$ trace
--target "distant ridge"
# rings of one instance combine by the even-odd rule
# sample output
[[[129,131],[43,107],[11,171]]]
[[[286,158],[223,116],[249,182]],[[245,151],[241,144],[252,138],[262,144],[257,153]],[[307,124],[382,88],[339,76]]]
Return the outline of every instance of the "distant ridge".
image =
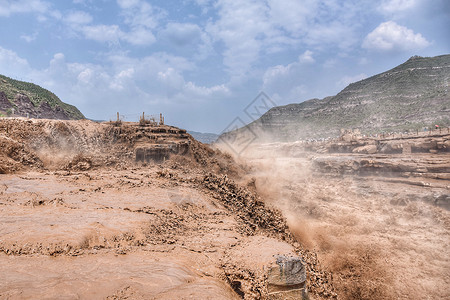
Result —
[[[84,116],[76,107],[63,102],[53,93],[35,84],[27,82],[12,79],[3,75],[0,75],[0,115],[7,116],[27,116],[33,118],[62,119],[84,119]]]
[[[304,139],[313,139],[339,136],[340,129],[358,129],[364,134],[387,132],[399,132],[407,130],[418,130],[435,125],[450,126],[450,55],[443,55],[429,58],[414,56],[402,64],[388,71],[351,84],[335,96],[320,99],[312,99],[304,102],[275,107],[271,109],[255,121],[240,129],[224,134],[220,138],[231,138],[235,141],[235,136],[252,135],[261,141],[292,141]]]
[[[192,131],[187,131],[191,136],[202,143],[207,144],[211,144],[215,142],[219,136],[218,134],[211,133],[207,133]]]

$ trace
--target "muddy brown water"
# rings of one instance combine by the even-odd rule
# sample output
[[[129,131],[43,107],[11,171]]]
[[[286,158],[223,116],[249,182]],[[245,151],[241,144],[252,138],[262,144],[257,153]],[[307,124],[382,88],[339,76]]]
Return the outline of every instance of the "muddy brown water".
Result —
[[[0,176],[0,299],[179,299],[183,298],[200,299],[236,299],[237,295],[219,275],[218,263],[228,245],[243,238],[235,231],[236,221],[222,209],[215,206],[208,196],[189,186],[180,186],[158,178],[155,168],[148,168],[140,172],[108,170],[75,173],[65,172],[31,172]],[[181,224],[176,224],[182,214],[187,219]],[[202,221],[195,218],[205,215],[202,226],[197,225]]]
[[[418,178],[393,178],[391,173],[387,176],[366,174],[362,176],[354,174],[340,175],[323,173],[313,169],[313,160],[320,157],[338,161],[343,160],[339,157],[307,153],[291,155],[285,155],[266,147],[265,151],[250,149],[239,158],[252,166],[258,190],[266,201],[282,210],[287,218],[291,229],[299,240],[308,248],[317,252],[322,263],[333,272],[333,277],[341,299],[450,299],[450,212],[446,208],[435,205],[432,199],[449,197],[450,185],[449,180],[418,179],[423,185],[417,184]],[[448,155],[439,159],[450,159]]]

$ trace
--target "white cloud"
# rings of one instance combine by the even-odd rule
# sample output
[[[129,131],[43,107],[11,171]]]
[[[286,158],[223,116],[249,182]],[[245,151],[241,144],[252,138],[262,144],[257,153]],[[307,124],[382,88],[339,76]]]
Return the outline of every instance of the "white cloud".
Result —
[[[121,14],[124,18],[124,23],[131,27],[142,27],[150,29],[154,29],[159,23],[160,18],[161,19],[166,15],[165,11],[153,6],[147,2],[142,0],[118,0],[118,6],[122,9]]]
[[[200,7],[201,7],[203,15],[207,13],[208,13],[211,4],[211,0],[194,0],[195,3]]]
[[[173,68],[170,67],[166,70],[158,72],[157,78],[163,85],[166,90],[167,94],[168,93],[174,94],[179,92],[183,87],[185,83],[184,80],[183,76],[181,75],[179,71],[178,71]]]
[[[140,46],[147,46],[153,44],[156,40],[152,30],[158,26],[159,20],[165,16],[165,12],[153,6],[147,2],[142,0],[117,0],[117,4],[121,10],[120,14],[123,18],[123,22],[124,26],[121,28],[117,25],[97,25],[93,27],[88,27],[83,29],[87,38],[90,38],[102,42],[110,42],[114,44],[121,40],[125,41],[133,45]],[[107,35],[103,38],[97,34],[103,31]]]
[[[277,82],[281,82],[285,81],[289,78],[294,78],[296,73],[300,73],[305,65],[309,65],[315,62],[315,60],[312,56],[314,52],[307,50],[297,58],[299,59],[285,66],[283,65],[278,65],[267,69],[263,76],[263,83],[265,88],[268,88],[272,83]]]
[[[202,60],[208,57],[213,52],[213,47],[211,37],[207,33],[203,31],[201,27],[196,24],[188,23],[171,23],[173,22],[167,24],[165,28],[159,32],[159,37],[161,41],[166,41],[176,49],[182,51],[184,55],[188,57],[190,56],[198,60]]]
[[[263,90],[278,97],[284,100],[288,99],[292,101],[297,101],[310,90],[306,83],[311,73],[317,72],[317,68],[314,62],[313,53],[311,50],[307,50],[297,58],[298,60],[286,65],[278,65],[267,69],[263,76]]]
[[[0,69],[2,74],[8,76],[17,78],[25,80],[30,80],[30,78],[24,78],[21,76],[27,76],[24,74],[30,74],[31,68],[29,65],[28,61],[20,57],[13,51],[0,47]]]
[[[391,14],[408,10],[413,8],[417,5],[418,1],[416,0],[383,0],[379,6],[379,10],[383,13]]]
[[[431,44],[419,33],[415,33],[406,27],[399,25],[393,21],[388,21],[381,24],[370,33],[367,36],[364,40],[362,47],[370,50],[389,51],[405,51],[425,48]]]
[[[64,21],[72,31],[80,33],[87,39],[103,43],[108,43],[112,45],[116,45],[123,41],[136,46],[147,46],[154,43],[156,39],[151,29],[156,27],[161,16],[160,11],[154,8],[146,2],[141,0],[117,0],[117,4],[121,10],[121,14],[124,19],[123,23],[111,24],[107,25],[103,24],[93,24],[93,17],[88,13],[84,11],[74,11],[69,13],[64,19]]]
[[[38,33],[36,32],[32,33],[34,34],[29,35],[25,35],[25,34],[20,36],[20,38],[24,40],[28,43],[32,42],[32,41],[36,40],[36,39],[38,35]]]
[[[118,25],[94,25],[90,26],[85,26],[81,29],[87,39],[96,40],[94,41],[103,42],[118,43],[121,37],[125,35],[120,29]]]
[[[114,77],[109,86],[111,89],[120,91],[124,89],[128,82],[129,84],[131,79],[133,79],[135,72],[134,68],[130,66],[130,68],[122,70],[117,74]]]
[[[342,55],[353,50],[360,41],[358,30],[362,28],[365,17],[374,5],[370,1],[349,0],[342,3],[336,0],[270,0],[264,1],[250,0],[246,1],[218,0],[214,7],[217,11],[217,18],[209,22],[206,30],[215,42],[222,42],[225,48],[222,50],[223,62],[230,76],[239,78],[252,75],[262,62],[261,57],[271,55],[275,53],[283,53],[307,47],[316,53],[338,48]],[[313,58],[306,55],[303,60],[312,62]]]
[[[49,10],[48,13],[49,16],[57,20],[61,20],[63,18],[63,14],[60,11],[56,10]]]
[[[337,85],[339,88],[343,88],[347,86],[351,83],[353,83],[367,78],[367,76],[365,73],[361,73],[353,76],[345,76],[340,79],[337,83]]]
[[[192,82],[188,82],[187,84],[186,82],[184,89],[187,94],[187,95],[191,95],[197,97],[208,97],[212,96],[216,94],[222,95],[226,95],[230,94],[230,92],[229,88],[224,85],[224,84],[212,86],[212,87],[199,86],[195,84]]]
[[[306,50],[303,54],[299,56],[299,62],[306,63],[314,63],[315,61],[315,60],[312,55],[313,55],[313,52],[309,50]]]
[[[198,38],[199,40],[202,33],[201,29],[198,25],[190,23],[168,23],[165,29],[161,32],[161,36],[169,40],[177,46],[184,46],[191,43],[198,43]]]
[[[265,89],[273,82],[280,78],[282,78],[288,75],[289,75],[290,71],[292,67],[292,64],[286,66],[280,65],[279,65],[272,67],[267,70],[266,71],[263,76],[263,82]]]
[[[149,45],[155,42],[157,40],[156,39],[152,32],[143,28],[142,28],[136,27],[138,28],[134,28],[131,32],[127,33],[121,33],[120,38],[124,40],[133,45],[142,46]]]
[[[350,49],[358,41],[354,34],[354,29],[351,25],[343,23],[339,21],[333,21],[333,22],[321,24],[317,24],[308,29],[306,36],[305,41],[308,45],[316,47],[320,49],[331,46],[338,47],[342,50],[346,50]]]
[[[230,92],[228,88],[223,84],[209,87],[196,85],[196,84],[190,81],[186,82],[180,71],[176,70],[173,68],[169,68],[166,70],[158,72],[157,77],[163,88],[164,88],[165,94],[168,98],[177,98],[181,101],[188,101],[205,99],[207,97],[213,96],[219,94],[224,95]],[[173,96],[177,95],[177,97]]]
[[[168,68],[172,68],[180,71],[178,72],[190,71],[195,67],[193,63],[184,57],[171,55],[167,53],[163,52],[159,52],[143,58],[141,59],[134,59],[126,57],[121,56],[113,58],[115,64],[120,65],[126,64],[127,65],[137,65],[140,73],[143,76],[152,72],[156,74],[161,71],[165,72]]]
[[[117,0],[118,5],[122,8],[125,9],[127,9],[138,6],[141,1],[139,0]]]
[[[194,0],[196,4],[203,7],[203,6],[207,6],[210,2],[210,0]]]
[[[78,24],[72,23],[71,29],[76,31],[80,31],[84,36],[87,39],[93,40],[99,42],[112,44],[114,45],[119,44],[120,41],[124,41],[132,45],[141,46],[147,46],[157,41],[152,32],[141,27],[136,27],[132,30],[128,32],[124,32],[118,25],[90,25],[78,26]],[[83,20],[87,22],[87,19]]]
[[[75,11],[69,13],[64,17],[64,21],[70,24],[77,25],[81,25],[88,24],[92,22],[93,18],[90,14],[83,11]]]
[[[193,106],[197,105],[201,106],[212,101],[228,96],[230,92],[227,86],[223,84],[209,86],[201,85],[185,79],[185,71],[193,70],[193,63],[184,58],[175,56],[165,53],[156,53],[140,59],[133,58],[124,53],[118,53],[110,57],[108,64],[77,63],[69,62],[63,53],[56,53],[50,61],[47,68],[39,69],[33,69],[26,60],[18,56],[15,52],[0,47],[0,68],[5,75],[21,80],[32,81],[52,91],[64,101],[76,106],[84,113],[94,113],[98,115],[87,115],[91,117],[104,118],[109,115],[113,115],[118,111],[124,114],[133,114],[153,107],[158,107],[163,111],[170,109],[174,110],[179,104]],[[21,77],[27,73],[27,78]],[[195,119],[193,115],[188,119]],[[171,112],[173,117],[176,112]]]
[[[48,2],[39,0],[0,0],[0,16],[4,16],[8,17],[12,14],[19,13],[29,13],[33,12],[40,13],[44,13],[48,11],[50,7],[50,5]]]
[[[327,48],[334,48],[338,47],[340,51],[350,51],[358,41],[358,36],[357,31],[362,25],[362,18],[371,10],[372,6],[371,2],[367,1],[353,0],[340,1],[334,0],[269,0],[268,4],[270,7],[270,21],[274,27],[282,29],[281,34],[291,38],[288,44],[299,45],[308,45],[322,51]]]
[[[86,68],[86,69],[79,73],[77,77],[78,81],[81,83],[87,84],[88,83],[92,80],[93,72],[93,70],[89,68]]]
[[[226,48],[223,52],[223,62],[229,73],[233,76],[241,76],[246,74],[258,60],[265,37],[271,34],[271,25],[267,19],[268,8],[263,2],[255,1],[249,1],[239,2],[231,0],[219,0],[215,6],[218,10],[219,19],[214,23],[210,23],[207,29],[208,33],[214,38],[224,43]]]
[[[319,6],[319,1],[313,0],[294,1],[292,0],[269,0],[268,4],[270,8],[269,14],[272,22],[277,26],[279,26],[294,36],[299,37],[305,33],[311,25],[310,20],[316,13]]]

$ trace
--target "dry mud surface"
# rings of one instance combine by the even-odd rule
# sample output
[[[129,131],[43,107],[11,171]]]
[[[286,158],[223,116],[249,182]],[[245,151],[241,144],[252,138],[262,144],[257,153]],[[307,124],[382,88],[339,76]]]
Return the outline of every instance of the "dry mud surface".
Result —
[[[278,207],[288,219],[289,228],[304,247],[315,252],[324,265],[333,275],[333,282],[340,299],[450,299],[450,153],[428,154],[420,153],[381,155],[304,152],[290,145],[270,144],[268,145],[251,147],[241,154],[241,159],[252,165],[258,191],[266,201]]]

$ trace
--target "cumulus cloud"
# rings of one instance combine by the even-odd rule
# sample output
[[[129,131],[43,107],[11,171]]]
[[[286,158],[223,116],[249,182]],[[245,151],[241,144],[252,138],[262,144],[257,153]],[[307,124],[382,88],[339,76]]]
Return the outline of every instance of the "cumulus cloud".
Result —
[[[217,11],[217,18],[210,21],[207,27],[207,31],[215,42],[222,42],[224,46],[222,53],[224,65],[231,76],[241,76],[245,74],[251,74],[258,66],[263,56],[282,52],[286,52],[307,46],[312,51],[323,52],[330,48],[339,50],[342,54],[351,51],[359,42],[358,29],[362,28],[364,17],[373,6],[370,2],[351,0],[341,3],[336,0],[306,0],[302,1],[286,0],[251,1],[239,2],[228,0],[218,0],[214,7]],[[312,59],[305,56],[304,61]]]
[[[69,12],[63,21],[67,24],[69,29],[74,33],[80,33],[84,38],[95,41],[112,45],[117,45],[122,41],[135,46],[147,46],[153,44],[156,40],[152,31],[158,24],[158,22],[164,15],[161,10],[155,8],[145,1],[141,0],[116,0],[120,10],[120,14],[123,18],[123,22],[119,22],[116,24],[95,24],[91,15],[84,11],[75,11]]]
[[[307,0],[306,3],[290,0],[283,0],[277,1],[271,0],[266,3],[262,1],[252,1],[238,2],[230,0],[218,0],[215,6],[219,17],[215,22],[208,23],[207,31],[214,40],[224,42],[225,48],[222,53],[224,65],[232,76],[240,76],[251,73],[252,69],[259,63],[261,56],[284,51],[290,48],[300,46],[305,40],[305,35],[315,24],[311,21],[319,7],[315,0]],[[326,36],[315,34],[317,42],[337,36],[334,32]]]
[[[405,51],[425,48],[431,44],[419,33],[415,33],[406,27],[399,25],[393,21],[388,21],[381,24],[370,33],[367,36],[364,40],[362,46],[367,49],[371,50],[386,51]]]
[[[40,69],[35,69],[30,66],[27,60],[22,58],[13,51],[0,47],[0,68],[5,75],[21,80],[32,81],[52,91],[64,101],[77,106],[82,112],[96,112],[97,114],[88,117],[104,118],[108,114],[114,115],[117,110],[123,113],[136,113],[151,104],[160,107],[183,103],[191,106],[202,105],[214,99],[229,95],[230,91],[225,84],[212,85],[201,85],[186,79],[185,72],[193,69],[193,64],[185,58],[171,55],[163,52],[157,53],[141,58],[133,58],[124,53],[117,53],[109,58],[109,64],[78,63],[70,62],[63,53],[56,53],[48,63],[48,67]],[[29,74],[26,78],[22,74]]]
[[[240,76],[247,73],[258,59],[264,39],[271,33],[271,24],[267,20],[267,14],[268,8],[263,2],[253,1],[238,2],[231,0],[219,0],[215,6],[218,11],[219,18],[215,23],[210,23],[207,29],[208,33],[217,40],[222,41],[226,47],[222,54],[224,64],[228,71],[233,76]]]
[[[16,53],[10,50],[0,47],[0,70],[2,70],[2,74],[15,78],[22,79],[25,74],[29,74],[30,68],[28,62],[24,59],[20,58]]]
[[[117,3],[121,11],[120,15],[124,18],[123,23],[129,28],[120,33],[119,38],[133,45],[142,46],[152,45],[156,40],[153,31],[158,25],[160,20],[167,14],[163,10],[153,6],[147,2],[142,0],[117,0]]]
[[[120,106],[129,99],[136,105],[154,104],[181,107],[173,104],[205,101],[247,99],[252,90],[263,90],[284,100],[299,100],[299,94],[314,97],[333,93],[334,89],[363,78],[379,56],[374,51],[403,51],[427,47],[435,36],[426,30],[433,27],[412,27],[415,31],[401,25],[406,15],[422,16],[419,26],[425,24],[422,8],[431,6],[424,0],[383,0],[375,1],[345,0],[248,0],[244,1],[224,0],[184,0],[175,6],[147,0],[70,0],[63,4],[48,0],[0,0],[0,17],[23,13],[8,20],[16,25],[32,16],[47,22],[27,31],[16,32],[7,44],[12,45],[13,38],[24,40],[13,47],[37,40],[35,44],[48,45],[47,53],[66,52],[67,58],[62,53],[56,54],[49,63],[47,56],[29,61],[41,65],[48,63],[48,68],[33,69],[14,52],[2,49],[0,60],[2,71],[18,75],[17,69],[22,68],[24,74],[34,77],[60,95],[68,95],[66,100],[94,112],[88,102],[101,102],[100,111],[106,109],[104,103]],[[366,31],[367,26],[380,18],[388,21]],[[80,50],[77,54],[65,49],[61,41]],[[106,5],[116,6],[103,11],[98,8]],[[445,11],[442,6],[434,5],[433,10]],[[361,46],[372,51],[366,51],[361,59]],[[92,63],[74,63],[73,58]],[[91,40],[99,43],[77,41],[73,39]],[[29,53],[18,48],[14,48],[17,53]],[[65,7],[60,13],[54,7]],[[394,60],[393,55],[382,58]],[[342,76],[346,74],[359,74],[354,76]],[[326,81],[338,83],[329,85]],[[437,0],[441,4],[446,0]],[[235,106],[229,105],[231,111]]]

